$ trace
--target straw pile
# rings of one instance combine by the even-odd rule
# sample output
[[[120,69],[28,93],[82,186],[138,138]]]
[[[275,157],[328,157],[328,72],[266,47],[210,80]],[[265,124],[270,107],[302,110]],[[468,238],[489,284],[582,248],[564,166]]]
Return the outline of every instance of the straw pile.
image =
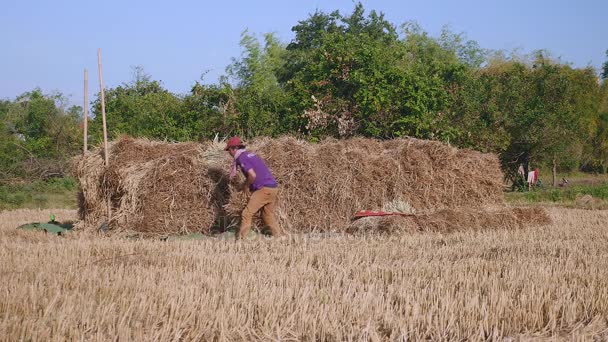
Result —
[[[280,184],[279,203],[277,211],[279,222],[283,228],[292,231],[340,231],[350,223],[350,219],[356,211],[363,209],[378,209],[395,200],[406,202],[417,212],[423,212],[462,207],[478,207],[503,204],[502,183],[502,173],[496,156],[469,150],[460,150],[438,142],[413,139],[382,141],[360,138],[348,140],[326,140],[318,144],[310,144],[287,137],[279,139],[265,139],[254,142],[249,148],[264,158]],[[237,217],[246,204],[247,198],[242,194],[231,195],[227,213]]]
[[[206,152],[206,146],[194,143],[171,143],[157,142],[141,139],[123,138],[111,145],[109,167],[104,169],[102,152],[98,150],[89,153],[76,161],[76,173],[80,181],[82,192],[80,214],[86,228],[95,229],[105,222],[110,230],[133,230],[144,233],[165,234],[200,232],[208,232],[210,228],[224,216],[222,206],[227,200],[228,189],[223,166],[219,167],[223,161],[215,155]],[[106,197],[111,196],[112,218],[107,224]]]
[[[260,139],[249,145],[248,149],[258,153],[267,163],[280,185],[277,219],[284,230],[293,232],[330,231],[358,231],[362,228],[349,227],[351,216],[360,209],[381,209],[389,203],[400,202],[427,221],[422,225],[422,218],[413,223],[400,220],[403,226],[412,225],[412,230],[424,230],[445,213],[452,213],[443,221],[454,222],[463,227],[469,222],[491,222],[483,217],[515,217],[513,213],[495,212],[480,213],[480,208],[493,207],[504,208],[501,171],[497,156],[466,150],[460,150],[438,142],[410,139],[383,141],[359,138],[347,140],[328,139],[314,145],[289,137],[277,139]],[[167,234],[198,232],[208,233],[214,228],[222,230],[230,223],[236,224],[247,201],[245,194],[234,191],[226,179],[231,161],[217,141],[208,144],[155,142],[139,139],[123,138],[111,145],[109,169],[104,168],[100,150],[90,152],[76,161],[76,172],[82,188],[81,215],[85,227],[97,229],[106,219],[106,195],[112,198],[113,216],[108,226],[112,230],[133,230],[144,233]],[[510,220],[523,224],[525,220]]]
[[[433,232],[448,233],[456,231],[478,231],[492,229],[518,229],[527,226],[540,226],[550,224],[551,220],[544,209],[538,207],[522,208],[504,208],[497,208],[475,209],[474,208],[444,209],[431,213],[407,216],[364,217],[352,222],[345,231],[352,234],[389,234],[423,232]]]

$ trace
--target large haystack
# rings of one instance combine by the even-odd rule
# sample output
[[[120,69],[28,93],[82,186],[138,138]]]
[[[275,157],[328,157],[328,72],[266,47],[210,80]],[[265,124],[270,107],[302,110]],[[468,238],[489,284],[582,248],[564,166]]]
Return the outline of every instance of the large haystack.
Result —
[[[448,208],[477,207],[503,204],[502,183],[502,174],[497,156],[469,150],[460,150],[438,142],[413,139],[402,139],[383,142],[369,139],[327,140],[317,144],[311,144],[292,138],[264,139],[253,143],[249,148],[258,153],[266,160],[280,184],[278,218],[283,228],[292,231],[321,231],[344,230],[355,212],[362,209],[378,209],[388,202],[397,200],[407,202],[418,212],[434,211]],[[237,217],[246,202],[246,197],[241,194],[232,195],[226,212]]]
[[[502,175],[497,156],[466,150],[460,150],[438,142],[410,139],[379,141],[369,139],[327,140],[314,144],[288,137],[277,139],[261,139],[253,142],[247,147],[263,156],[280,184],[279,203],[276,214],[283,229],[293,232],[328,231],[355,231],[349,225],[354,212],[363,209],[379,209],[392,202],[405,203],[421,217],[440,217],[441,213],[470,212],[488,207],[503,208]],[[113,217],[108,227],[113,230],[134,230],[139,232],[168,234],[194,232],[209,232],[212,227],[225,228],[228,222],[237,222],[247,199],[244,194],[231,191],[226,177],[231,161],[219,143],[210,144],[153,142],[139,139],[124,138],[110,145],[110,168],[104,168],[101,151],[96,150],[77,160],[77,173],[82,189],[81,215],[87,227],[96,228],[106,220],[106,195],[112,197]],[[467,215],[464,220],[479,218],[478,214]],[[459,220],[458,226],[467,225]],[[513,213],[503,214],[513,218]]]
[[[205,146],[194,143],[172,143],[156,142],[140,139],[123,138],[111,145],[109,167],[105,168],[103,164],[103,156],[100,150],[90,152],[76,162],[77,175],[80,181],[82,191],[81,210],[81,217],[86,227],[95,229],[107,220],[106,198],[111,195],[112,217],[108,227],[113,230],[133,230],[145,233],[172,233],[208,232],[210,228],[224,216],[222,206],[226,203],[228,191],[224,167],[217,166],[225,161],[207,153]]]

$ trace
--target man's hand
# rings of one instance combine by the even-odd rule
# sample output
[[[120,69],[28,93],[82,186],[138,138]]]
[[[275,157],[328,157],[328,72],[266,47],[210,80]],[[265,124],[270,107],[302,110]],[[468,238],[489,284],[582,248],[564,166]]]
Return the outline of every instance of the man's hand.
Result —
[[[249,192],[249,185],[247,181],[243,181],[245,182],[239,184],[237,188],[238,191],[241,192]]]

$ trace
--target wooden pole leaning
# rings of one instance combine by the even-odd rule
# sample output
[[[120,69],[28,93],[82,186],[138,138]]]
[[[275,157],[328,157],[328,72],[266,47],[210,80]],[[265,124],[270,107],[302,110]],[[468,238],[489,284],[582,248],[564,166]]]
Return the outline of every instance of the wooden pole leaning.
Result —
[[[105,103],[105,99],[103,81],[103,76],[101,58],[101,49],[98,49],[98,65],[100,88],[101,107],[102,115],[103,134],[104,142],[104,154],[106,169],[109,165],[108,147],[107,136],[107,127],[106,120]],[[111,199],[108,194],[107,201],[107,210],[108,220],[107,224],[109,225],[112,216],[111,209]]]
[[[84,70],[84,89],[83,120],[83,133],[84,137],[83,148],[83,153],[86,153],[88,149],[88,72],[86,68]]]

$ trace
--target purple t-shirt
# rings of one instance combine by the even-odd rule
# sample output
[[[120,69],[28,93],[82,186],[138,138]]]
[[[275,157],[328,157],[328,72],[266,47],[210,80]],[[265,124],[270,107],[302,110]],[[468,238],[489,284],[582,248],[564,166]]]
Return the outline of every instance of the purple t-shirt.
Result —
[[[262,187],[277,188],[277,183],[268,167],[266,165],[263,160],[254,153],[253,152],[245,151],[239,156],[237,160],[237,164],[241,169],[246,178],[249,170],[253,169],[256,174],[256,178],[254,182],[250,186],[250,191],[253,192],[262,188]]]

